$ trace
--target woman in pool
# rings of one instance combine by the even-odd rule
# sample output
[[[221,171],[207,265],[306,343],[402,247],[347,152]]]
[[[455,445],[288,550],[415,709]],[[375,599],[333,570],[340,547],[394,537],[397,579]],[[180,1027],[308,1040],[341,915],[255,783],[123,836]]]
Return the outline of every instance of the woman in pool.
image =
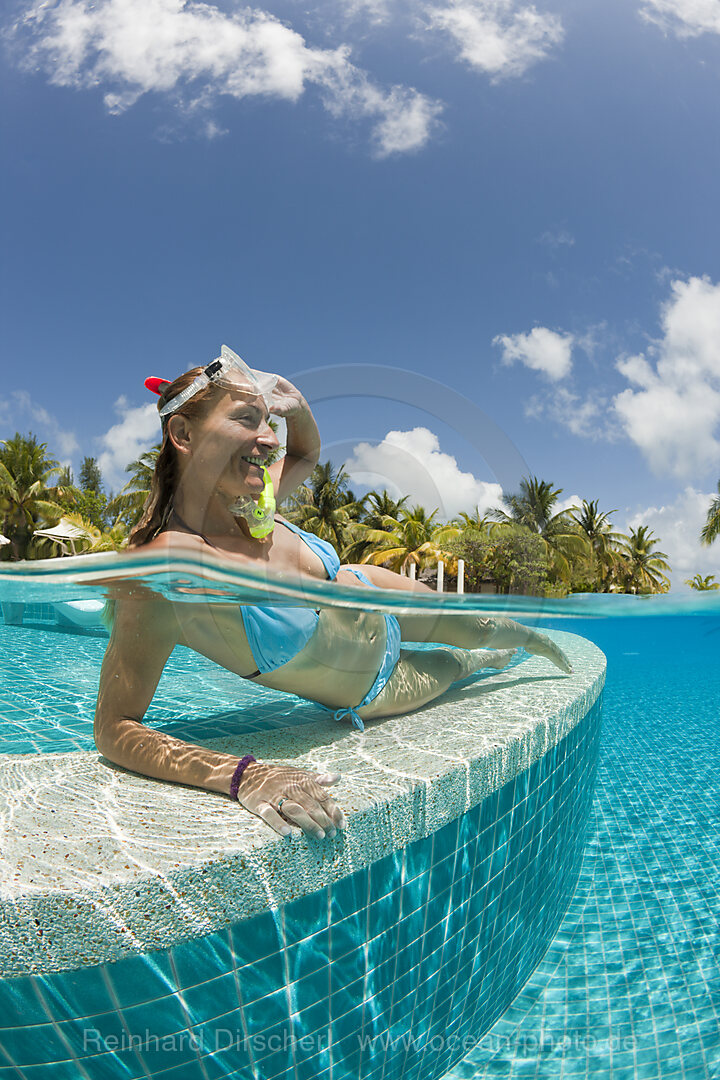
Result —
[[[236,758],[149,729],[141,723],[174,646],[181,643],[246,679],[318,702],[362,728],[363,721],[405,713],[438,697],[454,682],[484,667],[503,667],[517,645],[548,658],[563,671],[571,671],[567,658],[548,638],[507,619],[485,619],[473,616],[388,616],[354,610],[257,607],[251,605],[178,603],[130,586],[117,599],[111,638],[102,667],[95,723],[95,741],[101,753],[119,765],[145,775],[229,794],[284,836],[302,830],[321,838],[345,826],[344,814],[327,789],[340,778],[336,774],[314,775],[301,769]],[[270,481],[279,498],[285,498],[306,479],[319,459],[320,441],[313,415],[299,391],[289,381],[250,370],[225,346],[221,357],[205,369],[195,368],[173,381],[149,380],[147,385],[158,393],[164,439],[143,516],[131,535],[130,548],[164,553],[170,560],[192,549],[225,563],[356,586],[423,590],[428,588],[381,567],[341,565],[332,546],[275,516]],[[279,445],[269,422],[272,413],[287,424],[287,454],[266,469],[264,464]],[[401,637],[411,641],[431,640],[454,646],[422,651],[399,648]]]

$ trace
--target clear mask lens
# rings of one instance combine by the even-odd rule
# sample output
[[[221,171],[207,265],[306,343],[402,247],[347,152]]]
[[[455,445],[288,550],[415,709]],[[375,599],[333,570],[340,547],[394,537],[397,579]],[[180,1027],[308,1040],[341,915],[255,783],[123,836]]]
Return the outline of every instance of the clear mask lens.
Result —
[[[234,390],[242,390],[254,397],[262,397],[269,411],[273,391],[277,382],[277,375],[252,369],[232,350],[223,344],[220,357],[214,360],[205,369],[188,387],[165,404],[159,414],[163,418],[175,412],[200,391],[212,383]]]

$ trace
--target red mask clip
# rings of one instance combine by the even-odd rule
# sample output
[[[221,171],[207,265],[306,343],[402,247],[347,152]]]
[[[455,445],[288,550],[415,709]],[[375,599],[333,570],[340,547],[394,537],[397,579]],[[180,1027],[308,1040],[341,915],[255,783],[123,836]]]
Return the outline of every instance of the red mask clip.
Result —
[[[156,377],[149,377],[145,379],[144,384],[147,389],[159,396],[163,393],[164,388],[170,385],[171,381]]]

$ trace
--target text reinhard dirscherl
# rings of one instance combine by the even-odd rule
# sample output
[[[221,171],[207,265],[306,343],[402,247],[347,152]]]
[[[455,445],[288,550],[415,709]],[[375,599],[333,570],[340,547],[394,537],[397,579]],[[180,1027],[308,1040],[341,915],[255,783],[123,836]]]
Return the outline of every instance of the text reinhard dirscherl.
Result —
[[[331,1049],[328,1031],[300,1035],[288,1029],[259,1033],[248,1036],[242,1029],[214,1028],[207,1035],[200,1031],[185,1030],[170,1034],[158,1034],[147,1028],[142,1032],[110,1034],[91,1027],[83,1029],[83,1051],[91,1054],[116,1052],[213,1053],[232,1051],[244,1052],[254,1056],[270,1052],[289,1051],[296,1055],[308,1055]],[[510,1051],[516,1057],[562,1052],[571,1053],[631,1050],[636,1046],[632,1036],[599,1039],[587,1032],[574,1031],[561,1037],[547,1032],[516,1032],[511,1037],[487,1033],[481,1037],[406,1032],[395,1035],[388,1031],[375,1035],[357,1034],[358,1047],[369,1054],[399,1051],[459,1052],[464,1055],[477,1048],[491,1054]]]

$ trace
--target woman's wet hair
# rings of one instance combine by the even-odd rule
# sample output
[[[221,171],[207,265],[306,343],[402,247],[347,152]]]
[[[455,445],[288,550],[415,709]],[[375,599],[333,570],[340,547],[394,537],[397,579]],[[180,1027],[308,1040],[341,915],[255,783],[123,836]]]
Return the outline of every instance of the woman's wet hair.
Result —
[[[149,542],[166,527],[172,508],[172,503],[178,479],[177,452],[169,436],[168,423],[173,415],[182,415],[192,420],[201,418],[221,392],[218,387],[211,383],[194,395],[175,412],[162,420],[163,436],[160,452],[155,466],[150,489],[141,517],[129,534],[128,547],[137,547]],[[190,385],[195,378],[203,372],[204,367],[196,367],[184,373],[165,387],[158,400],[158,410],[162,409],[167,403]]]

